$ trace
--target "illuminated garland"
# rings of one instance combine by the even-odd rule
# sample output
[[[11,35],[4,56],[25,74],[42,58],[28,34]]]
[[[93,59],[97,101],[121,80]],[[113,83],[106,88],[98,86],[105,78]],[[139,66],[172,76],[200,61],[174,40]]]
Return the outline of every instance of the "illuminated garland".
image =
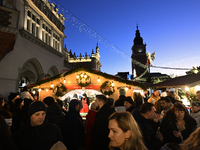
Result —
[[[58,84],[54,87],[53,92],[57,97],[61,97],[61,96],[65,95],[67,90],[63,83],[60,83]]]
[[[77,74],[77,77],[76,75],[78,85],[82,86],[80,87],[85,87],[89,85],[91,83],[91,79],[90,76],[89,76],[85,73],[86,74],[83,73],[79,73],[81,74]]]
[[[114,85],[113,87],[109,81],[105,81],[101,86],[100,89],[101,93],[103,93],[105,95],[109,95],[109,96],[113,94],[115,92]],[[104,89],[108,89],[108,91],[106,90],[105,92]]]

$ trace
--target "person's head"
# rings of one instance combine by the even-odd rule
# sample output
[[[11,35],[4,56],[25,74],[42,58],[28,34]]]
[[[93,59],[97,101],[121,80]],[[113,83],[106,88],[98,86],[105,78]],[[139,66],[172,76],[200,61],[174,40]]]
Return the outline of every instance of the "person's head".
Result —
[[[19,93],[12,93],[12,91],[8,97],[8,100],[11,101],[16,100],[14,99],[20,98]]]
[[[126,110],[130,108],[133,104],[134,103],[132,98],[129,96],[127,97],[126,97],[124,101],[124,105]]]
[[[110,131],[108,137],[110,138],[110,142],[109,146],[110,150],[112,150],[116,147],[120,148],[121,149],[127,149],[142,150],[146,150],[146,146],[145,148],[142,138],[142,135],[138,126],[132,115],[128,112],[114,112],[109,118],[109,126],[108,126]]]
[[[147,119],[153,119],[155,116],[155,112],[156,110],[154,104],[146,102],[142,104],[140,110],[141,115],[142,115]]]
[[[44,102],[47,107],[48,107],[55,102],[54,98],[50,96],[49,96],[45,98],[44,98],[43,102]]]
[[[193,112],[196,112],[200,110],[200,102],[197,101],[193,101],[193,102],[191,106]]]
[[[103,95],[96,95],[95,103],[96,107],[97,110],[101,109],[102,106],[107,102],[107,98]]]
[[[83,99],[87,98],[87,96],[85,92],[82,96]]]
[[[107,104],[111,107],[114,107],[114,99],[112,98],[108,98],[107,100]]]
[[[169,109],[171,105],[171,101],[170,98],[166,97],[162,97],[160,100],[160,103],[163,110],[165,110]]]
[[[76,99],[72,99],[69,104],[69,111],[78,112],[80,111],[80,102]]]
[[[94,100],[90,105],[90,110],[95,111],[96,111],[96,107],[95,102]]]
[[[125,96],[126,94],[126,93],[124,89],[120,89],[119,91],[119,95],[121,95]]]
[[[158,94],[160,94],[158,89],[155,89],[153,95],[157,97],[160,95]]]
[[[171,109],[167,112],[167,116],[169,114],[171,114],[174,119],[177,120],[184,120],[182,119],[187,120],[190,116],[187,110],[187,109],[182,103],[177,102],[175,103],[174,104]]]
[[[200,90],[196,92],[196,96],[199,101],[200,101]]]
[[[175,98],[175,92],[173,91],[168,91],[167,96],[171,96],[171,97]]]
[[[39,126],[43,124],[45,120],[46,116],[47,109],[44,103],[40,101],[35,101],[37,102],[33,102],[30,106],[28,112],[28,116],[30,119],[30,125],[33,126]]]
[[[33,101],[33,100],[26,98],[24,98],[24,106],[29,108],[29,107]]]
[[[34,95],[33,97],[35,101],[38,101],[38,95]]]
[[[4,98],[0,98],[0,107],[3,107],[5,103]]]
[[[78,96],[79,95],[75,94],[73,95],[73,99],[77,99],[78,101]]]
[[[15,101],[15,107],[22,108],[22,107],[24,104],[24,103],[23,99],[19,98],[18,97]]]
[[[183,143],[182,145],[181,143],[181,150],[199,150],[200,148],[200,127],[198,128],[191,134],[190,135]]]

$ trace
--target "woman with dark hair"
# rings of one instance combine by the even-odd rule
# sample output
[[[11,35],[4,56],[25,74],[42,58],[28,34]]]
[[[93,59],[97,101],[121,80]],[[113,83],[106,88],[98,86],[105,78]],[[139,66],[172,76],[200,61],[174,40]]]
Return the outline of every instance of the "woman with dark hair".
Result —
[[[183,104],[176,102],[172,107],[171,109],[167,111],[166,115],[165,115],[161,125],[160,130],[163,135],[164,139],[164,143],[171,143],[171,142],[179,144],[180,143],[184,140],[188,138],[191,133],[196,129],[197,124],[196,122],[189,114],[186,107]]]
[[[0,149],[3,150],[17,150],[17,149],[12,140],[11,139],[9,131],[6,123],[3,117],[0,115]]]
[[[132,113],[126,112],[116,112],[112,114],[109,119],[109,126],[110,131],[108,136],[110,139],[109,149],[112,150],[119,150],[117,149],[124,150],[147,150],[147,148],[145,146],[142,138],[143,138],[139,128],[135,120],[131,114]]]

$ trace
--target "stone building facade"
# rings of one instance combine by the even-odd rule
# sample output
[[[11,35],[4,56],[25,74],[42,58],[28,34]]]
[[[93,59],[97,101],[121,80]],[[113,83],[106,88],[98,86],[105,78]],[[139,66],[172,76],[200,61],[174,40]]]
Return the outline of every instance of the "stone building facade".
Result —
[[[20,86],[27,84],[31,84],[39,81],[46,77],[51,77],[58,74],[63,70],[72,68],[72,67],[65,64],[73,64],[72,58],[69,57],[69,53],[65,47],[64,49],[64,38],[66,37],[64,34],[64,28],[65,30],[64,21],[65,19],[63,15],[58,13],[58,9],[56,8],[55,4],[51,3],[51,4],[46,0],[0,0],[0,73],[0,95],[1,93],[6,100],[10,92],[18,92]],[[90,59],[98,64],[100,55],[97,53],[90,56]],[[91,69],[99,68],[97,67],[92,67]],[[80,61],[75,61],[76,62],[82,62]]]

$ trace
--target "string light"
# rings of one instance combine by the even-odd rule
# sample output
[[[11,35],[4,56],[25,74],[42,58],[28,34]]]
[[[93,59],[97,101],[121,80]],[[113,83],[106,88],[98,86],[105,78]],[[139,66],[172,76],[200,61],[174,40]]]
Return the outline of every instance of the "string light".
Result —
[[[98,77],[97,81],[100,82],[100,78]]]
[[[51,84],[51,88],[55,87],[54,86],[52,82]]]
[[[128,88],[127,85],[125,89],[127,92]]]
[[[66,83],[65,77],[63,82]]]
[[[82,72],[81,77],[83,77],[83,73]]]
[[[78,80],[79,76],[78,73],[76,77]]]
[[[85,73],[84,77],[87,78],[87,75]]]
[[[40,93],[41,89],[40,86],[38,90]]]
[[[114,84],[112,80],[111,86],[114,86]]]

